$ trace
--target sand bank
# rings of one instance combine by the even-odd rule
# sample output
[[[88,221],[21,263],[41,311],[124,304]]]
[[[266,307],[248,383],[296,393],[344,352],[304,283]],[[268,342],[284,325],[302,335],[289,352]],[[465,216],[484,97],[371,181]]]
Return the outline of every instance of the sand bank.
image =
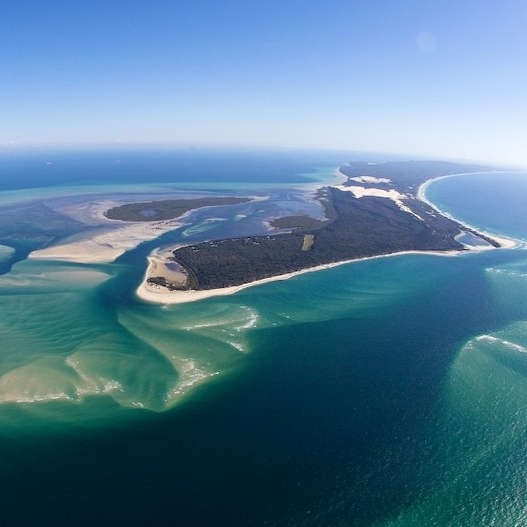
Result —
[[[181,227],[182,223],[172,220],[167,221],[146,223],[142,222],[122,224],[86,238],[82,239],[75,238],[70,241],[43,249],[34,251],[30,254],[28,258],[55,260],[82,263],[101,263],[112,262],[125,252],[137,246],[141,243],[155,238],[171,230]]]
[[[108,209],[123,203],[113,200],[94,200],[83,203],[76,203],[59,207],[57,210],[86,225],[95,228],[82,234],[73,236],[59,244],[31,252],[28,258],[64,261],[79,263],[110,263],[127,251],[136,247],[141,243],[155,238],[171,230],[177,229],[183,225],[181,220],[188,215],[190,211],[176,219],[148,222],[125,222],[118,220],[109,220],[104,214]]]
[[[188,275],[184,268],[176,262],[166,257],[161,256],[159,253],[155,252],[148,257],[148,278],[158,277],[164,279],[167,283],[171,283],[174,287],[183,287],[187,284]],[[148,286],[154,287],[155,284],[147,283]],[[166,256],[171,256],[171,253]]]

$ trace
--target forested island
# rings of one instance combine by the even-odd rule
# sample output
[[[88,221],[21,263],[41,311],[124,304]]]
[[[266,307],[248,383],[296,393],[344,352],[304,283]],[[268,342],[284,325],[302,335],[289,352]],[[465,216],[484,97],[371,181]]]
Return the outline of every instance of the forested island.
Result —
[[[406,251],[462,251],[466,248],[456,239],[461,232],[469,232],[478,237],[481,243],[499,247],[497,242],[442,215],[435,209],[419,198],[418,189],[422,183],[432,178],[462,172],[488,171],[489,167],[442,162],[390,162],[380,164],[350,163],[339,170],[348,179],[342,185],[320,188],[317,197],[326,209],[326,220],[320,220],[300,215],[274,219],[271,226],[279,231],[263,235],[210,241],[176,248],[165,266],[157,266],[158,272],[149,273],[147,283],[170,290],[208,290],[234,286],[327,264]],[[160,208],[153,202],[147,210]]]
[[[212,197],[208,198],[180,199],[160,200],[148,202],[130,203],[114,207],[105,212],[107,219],[126,221],[142,221],[147,222],[174,219],[191,210],[205,207],[237,204],[249,201],[249,198],[227,197]]]

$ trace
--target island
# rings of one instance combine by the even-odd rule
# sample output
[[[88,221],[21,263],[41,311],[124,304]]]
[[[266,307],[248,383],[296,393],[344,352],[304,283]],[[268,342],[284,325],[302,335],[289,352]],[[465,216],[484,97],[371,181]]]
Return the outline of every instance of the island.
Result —
[[[325,219],[321,220],[302,215],[290,216],[273,219],[268,234],[226,239],[212,239],[205,242],[176,247],[168,256],[151,256],[145,279],[138,292],[145,300],[178,303],[219,294],[230,293],[250,284],[288,277],[298,273],[360,259],[413,251],[452,253],[468,250],[461,240],[465,235],[472,239],[472,244],[481,247],[500,247],[499,239],[488,236],[443,215],[424,200],[421,190],[424,183],[435,178],[458,173],[490,171],[490,167],[445,162],[413,161],[375,163],[353,162],[338,168],[345,180],[342,184],[320,188],[316,197],[325,207]],[[130,204],[108,212],[108,216],[123,219],[130,213],[136,221],[139,216],[147,217],[146,211],[162,209],[158,201],[147,205]]]
[[[190,211],[195,209],[214,206],[229,205],[237,204],[246,202],[250,200],[249,198],[235,197],[207,197],[205,198],[183,199],[159,200],[155,201],[134,203],[128,203],[111,208],[104,213],[105,217],[112,220],[131,221],[135,222],[140,221],[147,222],[165,220],[177,218]]]

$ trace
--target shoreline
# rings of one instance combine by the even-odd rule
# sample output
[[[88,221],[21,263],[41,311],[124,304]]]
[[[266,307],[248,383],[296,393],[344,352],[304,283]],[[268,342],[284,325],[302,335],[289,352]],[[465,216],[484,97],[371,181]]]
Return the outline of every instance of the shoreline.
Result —
[[[510,249],[518,247],[521,245],[521,241],[499,234],[488,232],[469,224],[445,211],[440,210],[437,205],[430,201],[426,196],[426,189],[435,181],[454,177],[474,174],[478,174],[478,172],[466,172],[464,173],[452,174],[441,176],[427,180],[419,186],[416,195],[417,199],[425,203],[442,215],[456,222],[469,229],[480,233],[494,240],[499,243],[502,249]]]
[[[150,268],[150,259],[153,257],[149,257],[149,265],[142,282],[136,291],[136,296],[147,302],[168,305],[182,304],[219,296],[228,296],[247,288],[273,282],[286,280],[304,274],[333,268],[339,266],[369,260],[414,254],[449,257],[453,257],[469,252],[457,251],[427,251],[411,250],[345,260],[321,265],[253,281],[242,284],[222,288],[203,290],[169,290],[162,286],[148,283]],[[472,252],[478,250],[476,249],[469,251]]]
[[[427,251],[411,250],[352,259],[321,265],[232,286],[205,290],[170,290],[166,287],[148,282],[152,271],[164,260],[159,254],[153,253],[148,257],[148,265],[142,282],[136,291],[136,296],[142,300],[151,303],[170,305],[187,303],[214,297],[231,295],[247,288],[272,282],[286,280],[306,273],[329,269],[338,266],[368,260],[410,254],[425,254],[439,256],[456,256],[465,253],[461,251]],[[461,225],[484,235],[496,241],[504,249],[509,249],[519,246],[519,241],[483,231],[465,223],[442,211],[434,204],[427,199],[425,193],[427,188],[432,182],[442,178],[453,177],[472,173],[459,173],[429,179],[419,186],[416,195],[417,199],[427,204],[440,214],[455,221]],[[474,252],[493,249],[493,247],[465,246],[467,252]],[[343,175],[338,168],[339,173]]]
[[[89,199],[80,205],[76,203],[73,207],[67,204],[57,208],[58,211],[89,227],[93,227],[97,232],[88,230],[71,236],[62,240],[58,244],[34,250],[28,255],[28,259],[45,260],[55,260],[73,263],[92,264],[112,263],[123,254],[143,242],[152,240],[167,232],[184,227],[187,219],[192,213],[204,207],[192,208],[173,218],[150,221],[129,221],[108,218],[104,213],[111,208],[127,204],[130,202],[114,199]],[[246,197],[250,201],[264,201],[268,199],[268,194],[263,196],[250,194]]]

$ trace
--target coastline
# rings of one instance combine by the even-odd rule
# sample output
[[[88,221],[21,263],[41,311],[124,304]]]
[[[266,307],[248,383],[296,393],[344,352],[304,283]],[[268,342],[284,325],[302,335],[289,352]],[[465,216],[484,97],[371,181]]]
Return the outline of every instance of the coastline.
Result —
[[[112,200],[89,200],[80,207],[61,206],[61,212],[100,230],[96,233],[76,235],[60,244],[34,251],[27,257],[33,259],[54,260],[90,264],[112,262],[122,254],[143,241],[155,238],[165,232],[182,226],[186,217],[192,213],[193,209],[174,219],[149,222],[126,222],[108,219],[104,214],[105,210],[119,202]],[[165,256],[157,249],[149,255],[147,268],[141,284],[135,292],[138,297],[147,302],[161,304],[180,304],[217,296],[230,295],[246,288],[274,281],[285,280],[304,273],[317,271],[362,260],[405,254],[417,254],[452,255],[459,254],[459,251],[403,251],[333,262],[248,282],[233,286],[199,290],[185,290],[171,289],[161,284],[148,282],[151,277],[159,277],[166,280],[167,284],[181,287],[185,281],[185,275],[174,268],[174,263],[169,261],[172,251]],[[464,222],[441,210],[426,197],[426,188],[436,180],[470,174],[477,174],[477,172],[462,172],[432,178],[423,182],[413,194],[415,198],[433,208],[437,213],[450,219],[469,229],[476,231],[499,243],[502,248],[508,249],[520,246],[520,241],[483,231]],[[364,196],[376,196],[391,199],[403,210],[406,208],[401,201],[404,197],[399,191],[350,186],[341,189],[353,192],[358,199]],[[493,247],[478,246],[466,244],[465,249],[472,251],[488,250]],[[370,179],[350,178],[359,183],[369,183],[382,182],[377,178],[371,177]],[[333,179],[348,178],[338,167],[332,173]],[[251,196],[252,200],[266,200],[263,196]],[[335,188],[341,188],[340,182]]]
[[[136,295],[141,299],[148,302],[169,305],[187,303],[219,296],[228,296],[247,288],[277,281],[283,281],[304,274],[333,268],[339,266],[369,260],[414,254],[452,257],[463,254],[459,251],[416,251],[404,251],[372,256],[352,259],[326,264],[249,282],[235,286],[214,289],[202,290],[168,290],[167,288],[153,284],[147,282],[151,269],[151,260],[152,256],[148,258],[149,264],[142,282],[136,291]]]
[[[470,229],[478,232],[494,240],[499,243],[502,249],[512,249],[520,246],[521,242],[512,238],[482,230],[475,226],[471,225],[460,219],[455,217],[447,212],[439,209],[437,205],[429,200],[426,196],[426,189],[435,181],[464,175],[477,174],[477,172],[464,172],[466,173],[451,174],[430,179],[420,185],[417,191],[417,199],[425,203],[442,215]]]
[[[403,251],[340,261],[321,265],[283,274],[228,287],[203,290],[171,290],[161,285],[153,284],[148,282],[153,270],[163,266],[163,258],[158,254],[152,254],[148,259],[148,265],[142,282],[136,291],[136,296],[145,302],[169,305],[187,303],[214,297],[230,295],[247,288],[271,282],[285,280],[305,273],[323,270],[346,264],[367,260],[409,254],[423,254],[449,256],[456,256],[463,253],[459,251],[425,251]],[[460,173],[432,178],[426,181],[418,187],[416,198],[430,206],[440,214],[468,228],[483,234],[499,243],[502,248],[509,249],[519,246],[518,241],[491,233],[486,232],[465,223],[440,210],[437,206],[428,200],[425,193],[426,189],[433,181],[447,177],[453,177],[464,174]],[[471,252],[491,249],[494,247],[474,246],[464,246]],[[168,276],[162,276],[168,280]]]

